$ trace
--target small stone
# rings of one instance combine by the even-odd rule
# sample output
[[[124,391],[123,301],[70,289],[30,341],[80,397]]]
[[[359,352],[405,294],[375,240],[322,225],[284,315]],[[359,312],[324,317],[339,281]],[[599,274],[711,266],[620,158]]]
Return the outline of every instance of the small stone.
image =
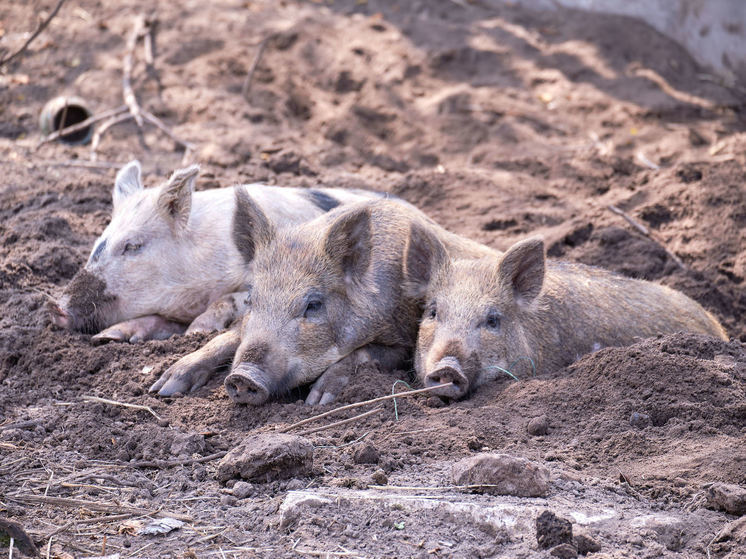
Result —
[[[477,438],[475,437],[471,437],[473,438],[470,438],[466,441],[467,447],[470,450],[475,451],[479,450],[483,447],[483,443]]]
[[[426,399],[425,404],[427,407],[434,408],[444,408],[447,404],[442,399],[436,396],[431,396]]]
[[[600,544],[594,539],[588,535],[580,533],[575,535],[573,539],[574,544],[579,554],[585,555],[589,553],[594,553],[600,550],[601,548]]]
[[[716,510],[722,510],[730,514],[738,516],[746,514],[746,489],[736,485],[721,483],[714,483],[706,491],[707,507]]]
[[[575,559],[578,555],[578,550],[572,545],[568,543],[564,543],[553,547],[550,551],[550,555],[556,557],[560,559]]]
[[[388,478],[385,472],[381,469],[377,469],[372,475],[372,480],[375,484],[380,485],[388,485]]]
[[[326,498],[302,492],[290,492],[286,497],[280,507],[280,529],[285,529],[295,522],[301,515],[304,508],[317,508],[327,504],[331,504],[331,500]]]
[[[295,478],[290,480],[287,484],[284,490],[291,491],[299,490],[304,488],[306,484],[302,481],[299,479]]]
[[[664,514],[656,513],[647,515],[635,517],[630,521],[630,525],[635,528],[640,528],[654,532],[657,537],[658,542],[664,546],[670,551],[679,551],[685,546],[690,535],[684,522],[679,518]],[[641,541],[640,546],[646,545],[647,542]]]
[[[253,494],[255,489],[253,484],[243,481],[236,481],[233,486],[232,491],[232,495],[238,499],[243,499]]]
[[[370,444],[364,444],[355,451],[353,455],[354,462],[358,464],[377,464],[380,460],[380,454],[377,448]]]
[[[264,433],[257,435],[249,436],[239,445],[230,451],[218,464],[217,479],[223,482],[236,477],[255,482],[266,483],[271,481],[306,476],[312,473],[313,465],[313,446],[306,438],[295,435],[272,433]]]
[[[633,412],[630,417],[629,422],[632,426],[641,429],[646,427],[651,424],[650,416],[646,414],[639,412]]]
[[[503,454],[481,453],[462,460],[454,464],[452,470],[452,479],[456,485],[486,485],[480,491],[495,495],[510,495],[522,497],[532,497],[545,496],[549,489],[549,472],[545,467],[525,459]]]
[[[238,499],[234,496],[230,495],[223,495],[220,497],[220,501],[222,505],[233,506],[236,504],[237,500]]]
[[[549,431],[549,423],[548,419],[546,415],[540,416],[532,419],[528,422],[527,429],[528,433],[533,436],[540,436],[547,435]]]
[[[536,518],[536,532],[537,542],[540,548],[545,549],[553,548],[564,543],[571,544],[573,539],[572,529],[572,525],[569,520],[559,517],[549,510],[545,510]]]

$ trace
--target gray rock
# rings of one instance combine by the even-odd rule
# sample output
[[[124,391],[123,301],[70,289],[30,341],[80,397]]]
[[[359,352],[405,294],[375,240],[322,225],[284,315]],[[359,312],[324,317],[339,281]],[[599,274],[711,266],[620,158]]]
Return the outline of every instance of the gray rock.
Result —
[[[254,485],[250,483],[243,481],[237,481],[233,486],[232,491],[232,495],[238,499],[243,499],[253,494],[255,490]]]
[[[735,485],[720,483],[713,483],[707,490],[706,496],[707,502],[707,507],[716,510],[722,510],[728,513],[739,516],[746,514],[746,488]]]
[[[657,513],[648,515],[636,517],[630,523],[631,526],[651,530],[655,533],[660,544],[664,545],[669,551],[679,551],[685,546],[687,541],[690,536],[685,523],[679,518],[665,514]]]
[[[280,507],[280,521],[279,525],[280,529],[286,529],[297,521],[303,513],[303,509],[312,508],[317,508],[326,504],[330,504],[332,500],[323,497],[300,492],[289,492]]]
[[[383,469],[378,468],[372,475],[372,480],[375,484],[380,485],[388,485],[388,478],[386,474]]]
[[[547,435],[549,431],[549,422],[546,414],[538,417],[533,418],[528,422],[527,426],[527,430],[530,435],[536,436],[540,436]]]
[[[600,551],[601,547],[599,543],[593,538],[586,534],[580,533],[574,535],[573,542],[579,554],[585,555],[589,553],[594,553]]]
[[[646,414],[638,412],[633,412],[630,417],[629,421],[631,426],[641,429],[650,425],[651,421],[650,416]]]
[[[503,454],[482,453],[462,460],[454,464],[452,470],[452,480],[457,485],[484,485],[484,487],[475,489],[494,495],[510,495],[524,497],[532,497],[545,496],[549,489],[549,472],[545,467],[525,459]]]
[[[377,448],[370,444],[364,444],[356,449],[353,455],[354,463],[361,464],[378,464],[380,460],[380,454]]]
[[[577,558],[578,554],[578,550],[572,545],[568,543],[564,543],[554,547],[550,551],[550,555],[556,557],[560,559],[573,559]]]
[[[222,482],[235,478],[241,478],[248,481],[264,483],[272,481],[310,475],[313,467],[313,447],[309,441],[299,436],[286,434],[270,433],[265,433],[248,437],[238,446],[229,452],[218,464],[217,479]]]
[[[540,548],[545,549],[554,548],[562,544],[572,544],[573,540],[572,524],[569,520],[559,517],[549,510],[544,510],[536,519],[536,532],[537,542]]]

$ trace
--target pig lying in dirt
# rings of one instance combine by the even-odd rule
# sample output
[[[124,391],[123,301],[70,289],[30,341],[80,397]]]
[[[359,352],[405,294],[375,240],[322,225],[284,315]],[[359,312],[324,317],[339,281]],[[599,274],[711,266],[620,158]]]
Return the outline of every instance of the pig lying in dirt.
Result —
[[[435,263],[419,333],[414,366],[424,386],[433,386],[449,382],[454,385],[434,391],[441,396],[456,399],[464,396],[484,382],[518,369],[529,373],[534,366],[537,373],[554,371],[601,347],[629,345],[642,338],[682,331],[700,333],[727,340],[725,331],[715,318],[698,304],[681,293],[655,283],[621,277],[601,269],[583,265],[546,260],[543,240],[534,238],[517,243],[504,254],[475,260],[450,261],[443,248],[436,250]]]
[[[117,174],[113,194],[113,212],[111,222],[96,242],[86,265],[70,282],[52,310],[54,322],[61,326],[94,334],[94,341],[157,339],[183,332],[188,323],[187,332],[223,329],[242,313],[252,274],[252,266],[236,245],[233,226],[236,213],[235,187],[193,192],[199,169],[196,165],[175,171],[166,183],[156,188],[143,188],[140,163],[133,160]],[[382,196],[381,194],[339,189],[317,189],[283,188],[253,184],[245,186],[270,222],[278,226],[294,225],[311,219],[339,205]]]
[[[243,256],[253,263],[253,285],[240,332],[237,328],[212,340],[205,347],[174,364],[151,389],[165,395],[191,390],[204,384],[218,365],[223,364],[235,353],[232,369],[224,384],[229,395],[236,403],[262,404],[272,396],[309,382],[316,381],[307,399],[308,404],[330,403],[347,383],[348,377],[362,363],[375,360],[384,368],[396,367],[413,351],[424,292],[429,280],[432,256],[435,245],[457,257],[472,258],[491,253],[485,246],[447,232],[409,204],[381,200],[343,207],[297,227],[276,230],[257,202],[247,194],[239,195],[238,211],[247,217],[237,222],[241,230],[236,233]]]

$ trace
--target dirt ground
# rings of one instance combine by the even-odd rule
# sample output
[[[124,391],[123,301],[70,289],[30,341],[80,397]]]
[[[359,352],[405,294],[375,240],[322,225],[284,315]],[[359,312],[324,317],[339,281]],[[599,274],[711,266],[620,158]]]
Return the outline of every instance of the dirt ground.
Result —
[[[70,0],[23,57],[12,62],[0,76],[0,516],[21,524],[51,557],[87,557],[118,553],[120,557],[549,557],[538,548],[532,519],[544,508],[571,519],[601,545],[595,557],[744,557],[746,537],[715,537],[735,517],[704,508],[704,493],[711,482],[746,485],[746,171],[744,95],[722,87],[675,44],[636,20],[574,11],[540,12],[499,1],[233,1],[160,3],[156,11],[154,73],[145,69],[139,49],[133,84],[140,103],[197,147],[186,159],[202,164],[200,189],[253,181],[284,185],[365,187],[398,194],[452,230],[502,250],[531,233],[546,237],[550,255],[604,267],[681,289],[719,317],[732,339],[728,343],[693,335],[676,335],[600,351],[546,377],[495,381],[467,400],[445,406],[424,396],[390,403],[376,416],[307,436],[315,447],[312,476],[249,486],[240,500],[216,479],[217,458],[254,432],[270,431],[327,409],[302,406],[302,389],[260,408],[233,405],[219,376],[191,396],[159,400],[146,389],[169,365],[207,340],[201,335],[128,345],[91,346],[90,337],[52,327],[44,305],[84,263],[94,240],[107,224],[115,168],[135,157],[143,162],[146,186],[156,184],[182,161],[183,149],[156,128],[146,126],[141,137],[132,121],[112,127],[101,139],[96,166],[86,166],[91,146],[38,145],[38,114],[47,100],[61,93],[81,95],[96,112],[121,105],[121,73],[126,38],[138,13],[150,13],[151,2]],[[551,493],[543,498],[491,497],[448,488],[452,463],[486,449],[531,459],[551,469]],[[0,4],[0,49],[15,50],[53,1],[11,1]],[[336,405],[388,394],[398,378],[414,384],[409,372],[361,370]],[[132,535],[131,516],[157,513],[184,519],[185,525],[163,536]],[[291,524],[280,525],[279,507],[291,495],[324,496]],[[271,34],[247,96],[240,89],[261,40]],[[161,419],[145,411],[84,400],[87,395],[147,406]],[[613,204],[650,230],[647,237],[607,208]],[[546,415],[548,434],[529,435],[527,422]],[[380,485],[422,487],[418,490],[379,489]],[[9,540],[0,538],[0,555],[8,552]]]

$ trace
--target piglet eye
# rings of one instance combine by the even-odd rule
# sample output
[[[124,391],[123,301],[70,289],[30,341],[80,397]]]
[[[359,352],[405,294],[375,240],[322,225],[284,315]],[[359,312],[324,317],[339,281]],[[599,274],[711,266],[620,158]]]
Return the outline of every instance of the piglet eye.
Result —
[[[494,330],[499,329],[500,325],[500,315],[497,311],[491,310],[487,315],[485,322],[486,327]]]
[[[322,309],[323,305],[323,301],[317,299],[313,299],[308,302],[306,308],[304,312],[304,318],[309,318],[317,314]]]
[[[139,251],[142,247],[142,243],[127,242],[124,247],[123,252],[123,254],[133,254]]]
[[[437,316],[437,308],[435,302],[432,302],[428,307],[427,312],[427,316],[431,319],[435,319]]]

